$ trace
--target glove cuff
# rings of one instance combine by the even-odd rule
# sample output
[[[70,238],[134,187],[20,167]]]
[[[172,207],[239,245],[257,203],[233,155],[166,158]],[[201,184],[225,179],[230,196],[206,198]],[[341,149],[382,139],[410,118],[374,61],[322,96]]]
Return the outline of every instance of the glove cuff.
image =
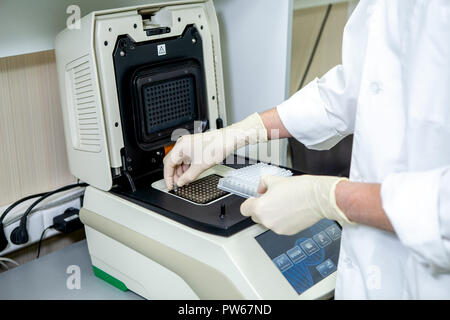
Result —
[[[354,224],[354,222],[351,222],[341,209],[338,207],[336,199],[336,190],[337,184],[343,181],[350,181],[346,178],[336,178],[330,189],[330,191],[329,198],[331,207],[334,212],[334,214],[331,218],[341,223],[341,224],[344,222],[350,224]]]
[[[243,147],[247,145],[251,145],[268,141],[267,129],[266,129],[262,120],[258,113],[254,113],[245,119],[230,126],[225,128],[225,129],[230,136],[234,138],[234,148],[237,149]]]

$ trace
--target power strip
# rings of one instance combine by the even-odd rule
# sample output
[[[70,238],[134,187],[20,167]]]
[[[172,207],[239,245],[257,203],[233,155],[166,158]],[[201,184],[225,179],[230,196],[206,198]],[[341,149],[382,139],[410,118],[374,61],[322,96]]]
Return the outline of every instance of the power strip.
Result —
[[[4,231],[9,242],[6,248],[0,252],[0,256],[3,256],[7,254],[31,245],[39,241],[42,231],[53,224],[53,218],[63,213],[67,209],[72,207],[79,209],[80,207],[80,198],[73,199],[66,194],[62,197],[71,199],[54,206],[46,208],[46,206],[34,212],[28,217],[27,228],[29,235],[29,240],[26,244],[18,245],[12,244],[9,240],[11,231],[19,225],[20,221],[14,221],[5,226]],[[46,233],[44,239],[51,237],[59,233],[57,230],[49,229]],[[55,198],[52,202],[57,204],[59,199]],[[70,193],[76,194],[76,191]]]

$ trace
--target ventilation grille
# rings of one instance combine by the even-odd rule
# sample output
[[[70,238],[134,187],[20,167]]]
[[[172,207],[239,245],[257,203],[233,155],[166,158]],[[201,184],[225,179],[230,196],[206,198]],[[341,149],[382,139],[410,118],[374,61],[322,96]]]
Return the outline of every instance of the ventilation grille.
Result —
[[[189,76],[184,78],[173,79],[143,87],[143,93],[142,91],[145,108],[147,132],[150,134],[191,121],[195,120],[195,90],[194,79]]]
[[[69,73],[71,78],[72,86],[73,111],[72,115],[75,119],[74,123],[75,131],[74,147],[79,150],[93,152],[99,152],[101,149],[99,123],[97,111],[97,103],[93,83],[93,76],[91,70],[91,64],[88,56],[84,56],[71,63]]]

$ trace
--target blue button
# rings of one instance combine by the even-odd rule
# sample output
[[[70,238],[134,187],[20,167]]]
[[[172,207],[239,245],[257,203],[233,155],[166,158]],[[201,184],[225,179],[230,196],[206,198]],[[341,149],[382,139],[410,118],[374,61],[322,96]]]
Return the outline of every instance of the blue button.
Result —
[[[315,242],[311,239],[307,239],[300,244],[301,248],[309,255],[311,255],[320,250],[319,249],[319,248]]]
[[[314,241],[318,243],[320,247],[322,247],[323,248],[331,243],[332,243],[332,241],[328,235],[323,231],[313,236]]]
[[[324,263],[319,264],[316,268],[319,273],[325,278],[326,277],[335,271],[336,271],[336,267],[334,263],[330,260],[332,259],[328,259],[323,262]]]
[[[296,246],[291,249],[287,251],[287,254],[291,260],[295,263],[299,263],[301,261],[305,258],[306,258],[306,254],[297,246]]]
[[[341,232],[340,228],[336,225],[332,225],[325,230],[327,234],[332,238],[330,239],[336,240],[340,238],[341,236]]]
[[[283,254],[273,259],[273,261],[280,270],[281,271],[283,272],[293,266],[292,262],[289,259],[286,254]]]

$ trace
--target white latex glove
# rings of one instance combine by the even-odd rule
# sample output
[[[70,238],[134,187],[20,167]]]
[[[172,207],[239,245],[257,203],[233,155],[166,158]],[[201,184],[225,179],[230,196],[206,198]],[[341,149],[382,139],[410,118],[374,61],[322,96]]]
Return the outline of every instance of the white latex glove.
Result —
[[[345,215],[336,204],[335,193],[336,186],[340,181],[347,180],[346,178],[323,176],[302,175],[302,176],[287,177],[267,176],[262,177],[258,189],[258,193],[262,194],[259,198],[248,198],[241,206],[241,213],[245,216],[250,216],[255,222],[263,225],[278,234],[291,235],[295,234],[311,226],[324,218],[344,222],[351,223]]]
[[[180,187],[193,181],[203,172],[215,165],[220,163],[237,149],[245,146],[249,144],[254,144],[267,141],[267,131],[259,115],[255,113],[243,120],[225,128],[191,135],[187,135],[180,137],[174,147],[164,159],[164,177],[167,188],[171,190],[175,182]]]

